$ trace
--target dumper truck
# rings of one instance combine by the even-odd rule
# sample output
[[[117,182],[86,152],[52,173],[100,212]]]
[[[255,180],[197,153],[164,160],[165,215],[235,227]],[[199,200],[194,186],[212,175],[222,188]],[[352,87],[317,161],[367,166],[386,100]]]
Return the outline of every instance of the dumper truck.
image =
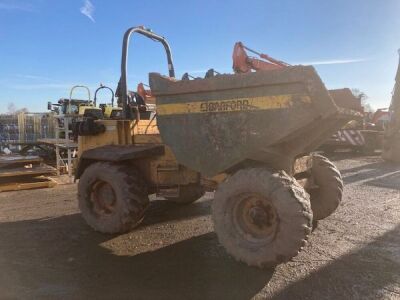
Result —
[[[76,85],[71,88],[70,93],[70,98],[63,98],[59,99],[57,103],[48,102],[48,110],[54,112],[58,115],[62,116],[67,115],[77,117],[75,118],[81,117],[94,116],[97,118],[102,118],[102,111],[94,105],[90,97],[90,89],[86,86],[80,85]],[[88,99],[86,100],[78,99],[74,99],[72,96],[74,91],[79,88],[85,89],[88,94]]]
[[[78,138],[79,158],[75,176],[78,182],[78,201],[83,218],[95,230],[106,233],[126,232],[138,226],[143,219],[149,204],[149,194],[156,194],[170,201],[186,204],[196,201],[207,191],[215,191],[212,207],[212,218],[219,241],[234,258],[251,266],[273,266],[290,260],[303,248],[312,229],[313,221],[323,219],[335,211],[342,199],[343,183],[339,171],[327,158],[310,153],[334,132],[353,118],[352,111],[337,106],[312,66],[289,66],[284,68],[239,74],[220,74],[202,79],[184,80],[176,79],[170,46],[165,38],[143,27],[133,27],[125,32],[122,49],[121,74],[116,94],[123,109],[123,120],[83,120],[90,126],[79,126]],[[161,43],[166,51],[168,76],[155,73],[149,73],[150,90],[156,102],[156,114],[148,114],[127,89],[127,61],[129,41],[133,34],[139,34]]]

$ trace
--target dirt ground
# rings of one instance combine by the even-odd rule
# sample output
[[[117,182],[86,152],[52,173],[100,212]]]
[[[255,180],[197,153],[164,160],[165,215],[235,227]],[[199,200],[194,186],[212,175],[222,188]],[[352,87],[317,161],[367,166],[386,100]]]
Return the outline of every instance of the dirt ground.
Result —
[[[117,236],[100,234],[92,231],[82,219],[77,209],[76,185],[63,185],[53,189],[4,193],[0,194],[0,299],[9,299],[198,299],[400,299],[400,165],[384,163],[377,157],[354,157],[342,155],[333,158],[341,170],[346,184],[343,202],[335,214],[320,222],[304,251],[290,262],[273,269],[250,268],[233,260],[218,243],[210,218],[210,207],[212,193],[192,205],[180,207],[162,200],[153,201],[149,213],[141,227],[127,234]]]

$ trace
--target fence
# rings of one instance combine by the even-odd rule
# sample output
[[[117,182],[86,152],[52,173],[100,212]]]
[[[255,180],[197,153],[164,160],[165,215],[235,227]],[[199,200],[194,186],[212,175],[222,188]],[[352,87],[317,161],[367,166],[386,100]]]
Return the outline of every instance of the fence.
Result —
[[[46,138],[55,138],[55,128],[54,115],[47,113],[18,113],[20,114],[0,115],[0,144],[24,144],[35,143],[37,139]]]

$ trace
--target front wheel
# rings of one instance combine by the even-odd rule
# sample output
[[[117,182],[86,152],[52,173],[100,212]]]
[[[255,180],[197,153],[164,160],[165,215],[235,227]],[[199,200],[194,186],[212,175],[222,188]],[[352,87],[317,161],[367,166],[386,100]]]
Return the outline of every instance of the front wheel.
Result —
[[[252,168],[238,171],[219,186],[215,194],[212,210],[215,231],[221,244],[225,247],[226,251],[238,260],[246,263],[251,266],[273,266],[287,261],[296,256],[305,244],[312,227],[312,213],[308,195],[298,183],[284,172],[273,173],[263,168]]]
[[[83,217],[88,224],[97,231],[104,233],[113,233],[126,232],[132,229],[142,221],[144,214],[149,202],[146,185],[135,169],[126,166],[105,162],[98,162],[89,166],[84,172],[79,181],[78,188],[78,195],[79,207]]]

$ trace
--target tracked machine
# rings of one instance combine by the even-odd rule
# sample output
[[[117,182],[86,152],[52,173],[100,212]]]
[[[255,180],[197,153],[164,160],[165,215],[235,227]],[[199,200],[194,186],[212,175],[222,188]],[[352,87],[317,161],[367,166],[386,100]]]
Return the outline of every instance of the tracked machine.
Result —
[[[108,233],[126,232],[141,224],[149,204],[149,194],[156,194],[174,202],[185,204],[198,200],[206,191],[215,191],[212,213],[215,231],[220,242],[233,257],[252,266],[271,266],[288,261],[303,248],[312,229],[313,221],[325,218],[334,212],[341,201],[343,185],[339,171],[327,158],[309,154],[328,137],[353,117],[337,106],[312,66],[289,66],[236,74],[214,74],[202,79],[176,79],[170,47],[165,38],[142,27],[132,27],[125,33],[122,50],[121,74],[116,95],[123,110],[123,120],[97,120],[79,134],[79,163],[77,169],[79,207],[86,222],[97,231]],[[156,103],[156,114],[150,112],[135,93],[129,92],[127,82],[127,60],[129,41],[132,34],[139,34],[161,43],[166,51],[168,70],[168,77],[153,72],[149,74],[150,89]]]

